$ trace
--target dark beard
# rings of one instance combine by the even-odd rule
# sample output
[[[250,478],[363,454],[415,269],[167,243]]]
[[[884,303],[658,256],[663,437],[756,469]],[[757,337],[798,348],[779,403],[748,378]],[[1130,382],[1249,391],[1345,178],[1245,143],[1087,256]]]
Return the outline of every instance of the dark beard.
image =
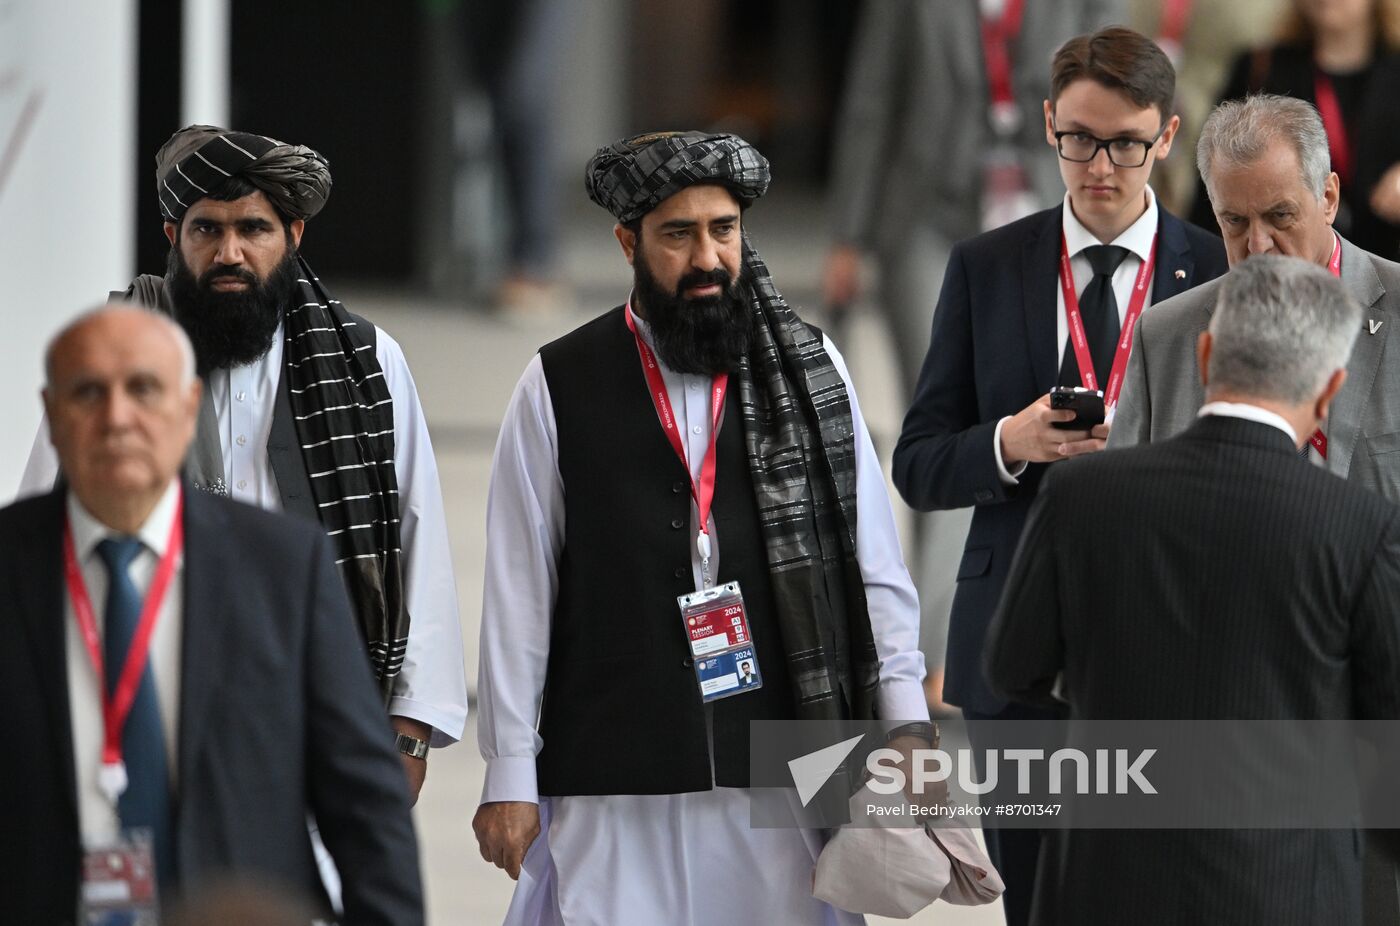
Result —
[[[752,338],[752,317],[747,295],[749,283],[747,267],[736,282],[723,267],[709,272],[694,271],[682,277],[672,292],[664,289],[650,272],[639,247],[634,256],[634,284],[637,298],[651,331],[655,352],[666,367],[678,373],[711,375],[734,370],[748,351]],[[681,295],[686,289],[711,283],[720,284],[721,292],[715,296],[688,298]]]
[[[296,252],[291,250],[264,282],[246,269],[215,264],[196,279],[175,246],[169,253],[166,281],[174,316],[189,336],[195,352],[199,374],[203,376],[212,370],[229,368],[253,362],[268,352],[285,305],[295,287],[298,274]],[[211,289],[214,277],[236,277],[250,285],[242,292],[218,292]]]

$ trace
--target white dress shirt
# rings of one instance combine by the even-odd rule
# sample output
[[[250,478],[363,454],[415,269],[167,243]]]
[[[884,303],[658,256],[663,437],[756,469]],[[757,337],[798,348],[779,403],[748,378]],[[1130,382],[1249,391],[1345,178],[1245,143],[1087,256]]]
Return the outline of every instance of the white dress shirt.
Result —
[[[1285,433],[1292,444],[1297,445],[1297,435],[1295,429],[1281,416],[1271,411],[1251,404],[1217,401],[1207,403],[1198,411],[1198,417],[1215,416],[1230,417],[1253,421],[1274,427]]]
[[[388,713],[428,723],[433,729],[430,742],[434,747],[451,744],[461,737],[467,718],[467,696],[455,583],[438,472],[422,407],[400,345],[381,329],[377,329],[376,352],[393,404],[395,435],[394,458],[399,494],[404,593],[411,620],[407,650],[401,673],[396,678]],[[283,330],[279,324],[270,351],[253,363],[211,372],[207,384],[215,410],[227,486],[232,498],[271,510],[281,509],[281,498],[267,452],[278,383],[283,367]],[[21,483],[20,496],[50,491],[59,467],[43,421]]]
[[[542,833],[532,847],[506,923],[700,923],[702,914],[721,922],[727,910],[745,922],[826,923],[847,921],[810,897],[809,868],[822,845],[820,833],[800,830],[751,830],[748,824],[748,795],[745,789],[720,788],[694,794],[539,798],[535,762],[543,741],[536,730],[544,686],[564,529],[564,490],[558,468],[555,420],[541,361],[537,354],[529,363],[510,401],[496,450],[489,498],[479,680],[478,742],[487,765],[482,801],[541,802]],[[841,355],[828,340],[825,346],[849,390],[855,432],[858,518],[857,550],[880,665],[879,716],[905,722],[929,717],[922,689],[925,663],[918,646],[918,599],[902,558],[883,475]],[[698,477],[711,432],[709,376],[678,374],[660,366],[694,478]],[[725,538],[711,529],[713,575],[724,582],[722,552]],[[702,570],[697,550],[691,550],[693,580],[700,588]],[[649,326],[634,316],[640,334],[650,343]],[[692,537],[698,515],[691,500]]]
[[[1109,244],[1127,249],[1128,253],[1111,278],[1121,326],[1129,307],[1137,274],[1150,255],[1158,231],[1159,211],[1153,190],[1149,186],[1145,188],[1147,207],[1139,218]],[[1093,278],[1092,269],[1084,252],[1087,248],[1103,244],[1074,215],[1069,195],[1065,195],[1062,211],[1062,228],[1077,297],[1081,295]],[[1056,275],[1054,281],[1057,304],[1057,329],[1055,369],[1059,370],[1069,338],[1069,328],[1063,290]],[[1005,485],[1016,485],[1027,464],[1023,461],[1008,469],[1002,457],[1000,436],[1002,428],[1011,415],[999,420],[994,433],[994,450],[999,477]],[[1148,279],[1144,300],[1144,309],[1151,304],[1153,281]],[[1044,349],[1037,345],[1032,345],[1032,350]]]
[[[100,681],[88,651],[65,584],[65,643],[71,727],[77,785],[79,829],[85,847],[111,843],[120,831],[116,806],[105,797],[98,785],[104,735]],[[179,722],[184,554],[178,559],[154,626],[148,660],[157,691],[171,785],[177,783]],[[89,514],[70,491],[66,505],[76,556],[91,604],[99,641],[105,633],[105,604],[109,581],[107,567],[95,550],[101,540],[123,536]],[[133,583],[144,602],[159,561],[166,551],[180,490],[177,482],[171,483],[136,535],[143,547],[127,569]]]

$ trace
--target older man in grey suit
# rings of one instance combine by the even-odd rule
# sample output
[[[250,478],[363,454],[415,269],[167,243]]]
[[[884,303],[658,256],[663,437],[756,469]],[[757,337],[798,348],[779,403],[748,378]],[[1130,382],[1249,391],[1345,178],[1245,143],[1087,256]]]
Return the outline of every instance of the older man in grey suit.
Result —
[[[1393,500],[1400,500],[1400,362],[1383,363],[1387,339],[1400,316],[1400,265],[1354,247],[1331,228],[1339,203],[1339,177],[1329,170],[1328,140],[1317,112],[1310,104],[1286,96],[1260,95],[1221,104],[1207,120],[1198,147],[1198,161],[1232,266],[1257,253],[1280,253],[1313,261],[1337,274],[1364,309],[1363,327],[1348,364],[1348,379],[1327,417],[1302,452],[1315,464]],[[1194,351],[1197,337],[1208,325],[1223,278],[1166,301],[1144,314],[1134,336],[1135,344],[1108,444],[1112,448],[1159,440],[1182,432],[1193,422],[1204,398]]]

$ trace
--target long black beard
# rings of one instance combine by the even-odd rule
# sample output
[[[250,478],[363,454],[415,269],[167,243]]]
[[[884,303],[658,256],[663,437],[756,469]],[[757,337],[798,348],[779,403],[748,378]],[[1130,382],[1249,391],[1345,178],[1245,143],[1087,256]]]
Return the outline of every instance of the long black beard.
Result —
[[[213,265],[196,280],[177,247],[173,247],[168,258],[166,282],[176,319],[186,331],[194,348],[198,370],[201,376],[212,370],[229,368],[253,362],[268,352],[284,309],[295,287],[298,275],[296,252],[291,249],[266,280],[260,280],[250,270],[222,265]],[[214,277],[237,277],[250,285],[240,292],[218,292],[211,289]]]
[[[723,268],[707,272],[694,271],[682,277],[672,292],[664,289],[650,272],[639,248],[634,258],[634,284],[637,297],[652,334],[654,348],[663,365],[679,373],[710,375],[733,370],[748,352],[752,338],[752,319],[748,298],[748,270],[743,269],[737,281]],[[720,284],[721,292],[714,296],[690,298],[681,295],[686,289],[712,283]]]

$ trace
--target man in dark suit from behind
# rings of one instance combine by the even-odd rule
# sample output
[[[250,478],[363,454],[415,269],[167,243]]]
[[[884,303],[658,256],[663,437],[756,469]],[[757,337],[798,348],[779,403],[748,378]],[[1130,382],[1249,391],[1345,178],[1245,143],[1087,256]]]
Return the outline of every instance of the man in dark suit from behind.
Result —
[[[986,677],[1003,696],[1032,704],[1067,700],[1072,717],[1091,719],[1400,719],[1400,507],[1302,460],[1298,454],[1346,380],[1346,362],[1362,325],[1362,308],[1327,270],[1299,258],[1263,255],[1235,267],[1220,286],[1216,309],[1196,348],[1207,400],[1194,424],[1178,437],[1061,466],[1042,483],[988,637]],[[1033,918],[1039,923],[1134,924],[1360,924],[1362,862],[1353,830],[1278,830],[1185,831],[1086,830],[1056,832],[1044,845]]]
[[[8,641],[0,650],[0,703],[6,704],[13,746],[0,757],[0,886],[6,899],[6,923],[73,924],[81,901],[120,896],[125,871],[154,870],[156,895],[163,903],[227,878],[306,893],[326,908],[306,824],[312,812],[343,879],[343,924],[419,925],[424,917],[407,785],[325,535],[314,526],[202,493],[176,476],[194,433],[200,392],[191,345],[176,322],[130,306],[106,308],[81,317],[56,336],[47,353],[44,398],[52,437],[66,480],[53,492],[0,509],[0,609]]]

